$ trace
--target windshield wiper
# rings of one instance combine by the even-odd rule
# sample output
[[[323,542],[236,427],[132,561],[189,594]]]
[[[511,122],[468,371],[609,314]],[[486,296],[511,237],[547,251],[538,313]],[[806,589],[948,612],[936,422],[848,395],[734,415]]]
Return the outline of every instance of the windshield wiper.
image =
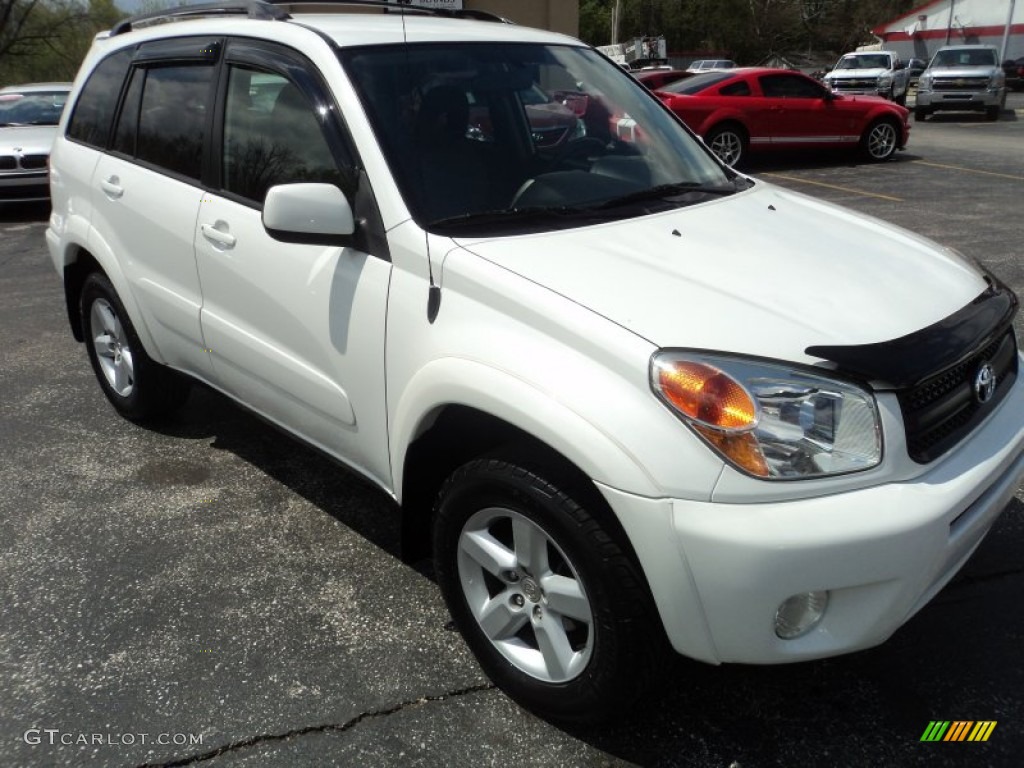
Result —
[[[664,200],[668,202],[683,202],[684,196],[692,194],[722,196],[730,195],[748,188],[751,184],[746,179],[737,176],[724,184],[703,184],[695,182],[680,182],[660,185],[612,199],[599,204],[595,208],[602,209],[650,200]]]
[[[492,210],[468,213],[434,220],[427,223],[427,227],[437,227],[458,226],[464,224],[481,224],[515,222],[526,222],[553,218],[560,219],[582,212],[586,209],[564,206],[558,207],[548,207],[532,206],[532,207]]]

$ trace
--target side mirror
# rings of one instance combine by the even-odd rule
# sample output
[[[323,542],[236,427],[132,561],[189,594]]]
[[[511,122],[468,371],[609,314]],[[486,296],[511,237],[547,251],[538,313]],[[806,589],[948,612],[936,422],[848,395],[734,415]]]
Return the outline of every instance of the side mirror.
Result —
[[[296,183],[273,186],[268,190],[262,211],[262,221],[265,229],[272,238],[285,242],[344,246],[349,244],[356,228],[352,208],[345,196],[336,186],[324,183]]]

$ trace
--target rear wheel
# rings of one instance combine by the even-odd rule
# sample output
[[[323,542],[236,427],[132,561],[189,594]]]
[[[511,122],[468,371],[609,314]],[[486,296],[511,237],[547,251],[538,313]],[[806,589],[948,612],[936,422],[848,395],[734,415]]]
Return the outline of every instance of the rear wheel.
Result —
[[[890,119],[878,119],[870,125],[862,138],[861,145],[863,150],[871,161],[883,161],[889,159],[898,148],[898,126]]]
[[[116,291],[106,276],[97,272],[88,276],[83,284],[80,301],[80,311],[89,359],[101,388],[107,398],[122,415],[130,419],[139,420],[159,416],[180,407],[188,397],[190,387],[188,380],[179,374],[153,361],[146,353]]]
[[[705,137],[705,142],[708,147],[722,162],[731,167],[738,167],[745,158],[747,147],[747,137],[744,131],[738,126],[731,124],[717,126],[708,132]]]
[[[437,578],[453,618],[487,675],[515,700],[531,710],[557,721],[582,723],[603,721],[627,709],[633,700],[648,687],[655,667],[660,629],[653,622],[649,596],[637,568],[612,535],[568,492],[525,465],[483,458],[464,465],[449,478],[438,497],[434,535]]]

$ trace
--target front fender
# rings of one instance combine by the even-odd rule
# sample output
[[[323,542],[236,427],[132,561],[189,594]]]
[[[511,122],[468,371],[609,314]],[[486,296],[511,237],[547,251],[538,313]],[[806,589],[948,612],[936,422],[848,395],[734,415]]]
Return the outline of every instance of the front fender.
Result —
[[[656,497],[663,495],[654,480],[634,455],[613,436],[572,409],[569,404],[510,373],[469,358],[446,357],[431,361],[418,370],[401,394],[392,423],[390,448],[395,477],[395,488],[400,503],[406,454],[412,442],[432,424],[437,414],[446,406],[458,405],[473,408],[515,425],[560,453],[595,481],[642,496]]]

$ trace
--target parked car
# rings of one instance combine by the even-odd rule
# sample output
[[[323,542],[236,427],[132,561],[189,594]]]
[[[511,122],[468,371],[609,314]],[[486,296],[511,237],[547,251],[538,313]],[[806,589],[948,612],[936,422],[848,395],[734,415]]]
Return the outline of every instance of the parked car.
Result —
[[[50,149],[57,131],[57,125],[71,87],[71,83],[41,83],[0,88],[0,202],[45,200],[49,198],[48,161]]]
[[[1004,72],[1005,84],[1008,89],[1017,90],[1024,89],[1024,56],[1013,60],[1005,60],[1002,66]]]
[[[707,60],[698,60],[694,61],[687,67],[687,71],[691,73],[697,73],[716,70],[734,69],[737,65],[733,60],[717,59],[709,59]]]
[[[482,12],[290,15],[257,0],[222,9],[176,7],[121,22],[92,45],[75,83],[52,153],[53,211],[45,234],[74,336],[83,343],[100,389],[118,414],[143,422],[179,408],[198,379],[351,468],[400,504],[406,558],[430,557],[451,616],[488,676],[522,704],[558,721],[596,721],[626,711],[661,669],[663,645],[706,663],[787,663],[851,652],[881,643],[935,595],[972,553],[1024,479],[1024,387],[1013,327],[1017,300],[1001,282],[958,253],[886,223],[742,175],[723,164],[635,80],[590,47],[554,33],[486,21]],[[881,158],[905,137],[898,106],[834,95],[798,74],[755,71],[728,77],[766,112],[785,107],[776,138],[820,111]],[[587,135],[554,148],[536,143],[521,95],[535,87],[579,92]],[[490,116],[491,141],[471,136],[469,95]],[[972,618],[977,652],[999,622]]]
[[[965,111],[983,111],[989,121],[997,121],[1006,101],[1005,73],[999,62],[997,48],[986,45],[955,45],[939,48],[919,80],[914,112],[915,120],[924,120],[934,112],[942,110]]]
[[[824,81],[834,92],[849,95],[877,95],[905,106],[910,74],[906,66],[895,53],[886,51],[869,51],[844,54],[838,61],[832,71],[824,75]]]
[[[633,72],[633,76],[651,90],[656,90],[674,82],[685,79],[691,76],[691,72],[683,70],[665,69],[659,69],[655,70],[644,70]]]
[[[906,69],[909,74],[909,78],[908,82],[911,87],[916,86],[919,80],[920,76],[927,67],[927,62],[922,59],[916,58],[912,58],[906,61]]]
[[[701,74],[663,88],[656,92],[666,105],[697,133],[722,161],[733,166],[742,163],[748,153],[779,149],[833,147],[860,147],[868,158],[875,161],[886,160],[897,150],[905,148],[909,135],[908,110],[878,97],[848,96],[833,92],[808,76],[787,70],[756,68],[743,68],[732,71]]]

